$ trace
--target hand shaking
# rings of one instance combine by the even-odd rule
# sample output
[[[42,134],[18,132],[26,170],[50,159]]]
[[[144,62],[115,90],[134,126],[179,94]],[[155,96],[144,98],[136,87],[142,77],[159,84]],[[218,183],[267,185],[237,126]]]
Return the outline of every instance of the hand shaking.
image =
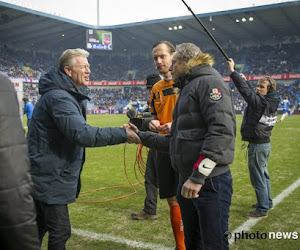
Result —
[[[138,130],[137,127],[130,123],[130,125],[126,124],[125,124],[122,126],[126,129],[127,137],[127,143],[131,144],[133,143],[138,144],[142,144],[142,143],[138,135],[137,134]]]

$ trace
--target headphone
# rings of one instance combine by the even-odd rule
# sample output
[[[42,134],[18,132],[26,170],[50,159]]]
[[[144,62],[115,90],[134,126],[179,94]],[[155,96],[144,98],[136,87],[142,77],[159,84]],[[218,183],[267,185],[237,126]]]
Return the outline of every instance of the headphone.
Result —
[[[269,81],[270,85],[268,91],[269,92],[275,91],[274,90],[274,79],[269,76],[264,77]]]

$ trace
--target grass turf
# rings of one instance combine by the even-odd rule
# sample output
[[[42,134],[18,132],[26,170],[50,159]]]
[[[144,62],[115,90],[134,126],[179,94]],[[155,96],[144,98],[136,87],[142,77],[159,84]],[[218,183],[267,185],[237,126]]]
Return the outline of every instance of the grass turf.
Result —
[[[159,244],[167,247],[174,248],[175,244],[169,220],[169,210],[166,200],[158,200],[158,219],[154,221],[136,221],[131,219],[131,213],[140,211],[143,207],[145,192],[144,186],[138,182],[144,178],[138,173],[138,181],[135,172],[134,167],[137,145],[128,144],[120,145],[97,148],[87,148],[86,161],[82,174],[82,192],[99,188],[105,189],[80,195],[79,201],[100,202],[98,203],[74,203],[69,205],[71,224],[74,229],[81,229],[100,234],[106,234],[135,241],[154,244]],[[272,197],[275,197],[300,177],[299,165],[300,161],[299,147],[300,137],[300,116],[295,115],[286,118],[283,123],[277,123],[273,130],[271,139],[272,149],[268,167],[271,178]],[[237,131],[235,159],[231,167],[234,189],[229,221],[229,231],[233,231],[248,219],[243,215],[251,210],[251,204],[256,202],[255,194],[250,182],[247,167],[246,148],[243,149],[239,130],[242,118],[241,114],[237,116]],[[300,191],[298,187],[290,196],[286,198],[270,212],[267,218],[261,220],[247,233],[292,232],[300,233],[300,203],[299,199]],[[243,239],[231,245],[230,249],[298,249],[299,240],[287,239]],[[133,246],[105,240],[98,240],[73,234],[67,243],[67,249],[140,249]],[[120,126],[128,121],[126,115],[89,115],[87,119],[90,125],[102,127],[111,126]],[[42,249],[46,249],[46,239],[45,237]],[[121,199],[117,198],[126,195],[131,196]],[[119,186],[108,190],[104,188]],[[103,202],[108,199],[116,199],[111,201]],[[147,154],[143,151],[145,161]],[[134,185],[129,186],[130,182]]]

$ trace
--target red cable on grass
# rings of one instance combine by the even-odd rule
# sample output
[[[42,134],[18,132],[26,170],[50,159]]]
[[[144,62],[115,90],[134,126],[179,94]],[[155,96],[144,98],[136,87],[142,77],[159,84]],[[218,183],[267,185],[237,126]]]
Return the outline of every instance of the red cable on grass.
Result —
[[[96,189],[80,192],[80,196],[81,195],[97,191],[109,189],[119,188],[131,186],[133,188],[133,192],[129,194],[122,196],[109,199],[101,201],[76,201],[76,203],[102,203],[115,200],[126,198],[130,196],[131,196],[137,192],[135,186],[135,185],[140,184],[144,185],[144,181],[140,181],[138,177],[136,168],[138,168],[138,170],[143,177],[145,175],[146,165],[144,160],[142,154],[143,145],[139,145],[137,146],[136,155],[136,159],[134,165],[134,170],[136,178],[138,181],[138,183],[132,184],[129,178],[127,173],[126,160],[126,144],[128,143],[125,143],[124,148],[124,167],[126,179],[128,180],[129,184],[129,185],[118,186],[108,187],[104,187]],[[147,152],[148,154],[148,150],[147,148]]]

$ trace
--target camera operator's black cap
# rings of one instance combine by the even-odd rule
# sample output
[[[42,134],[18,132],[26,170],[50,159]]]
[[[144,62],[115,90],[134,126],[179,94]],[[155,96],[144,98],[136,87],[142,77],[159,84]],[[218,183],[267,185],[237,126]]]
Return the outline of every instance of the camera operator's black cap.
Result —
[[[146,78],[146,87],[147,89],[151,89],[153,85],[162,79],[160,75],[158,74],[150,74],[152,75],[148,75]]]

